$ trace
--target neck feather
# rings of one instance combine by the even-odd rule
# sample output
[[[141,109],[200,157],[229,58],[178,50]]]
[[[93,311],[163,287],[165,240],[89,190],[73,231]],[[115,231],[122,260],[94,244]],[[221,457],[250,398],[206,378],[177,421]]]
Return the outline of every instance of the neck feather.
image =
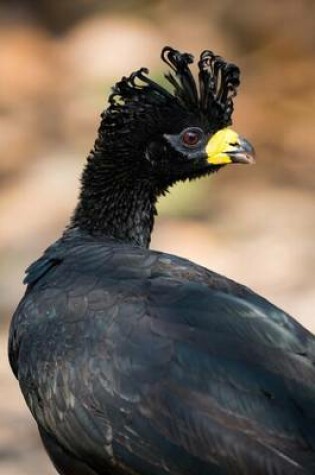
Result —
[[[71,220],[70,227],[78,227],[90,233],[106,236],[141,247],[148,247],[156,213],[156,203],[158,192],[154,184],[145,170],[143,165],[137,169],[136,164],[138,160],[107,160],[103,154],[93,152],[90,156],[82,177],[82,187],[78,205]]]

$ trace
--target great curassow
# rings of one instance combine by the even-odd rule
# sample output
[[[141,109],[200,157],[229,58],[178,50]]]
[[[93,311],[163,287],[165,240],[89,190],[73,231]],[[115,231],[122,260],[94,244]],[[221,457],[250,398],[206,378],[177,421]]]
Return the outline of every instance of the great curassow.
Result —
[[[109,107],[103,114],[98,136],[83,173],[79,203],[63,236],[47,249],[43,255],[27,269],[27,290],[14,315],[10,331],[9,358],[27,404],[35,419],[45,447],[58,472],[64,475],[140,474],[145,475],[309,475],[315,474],[315,344],[313,335],[285,313],[247,288],[187,260],[148,249],[156,211],[156,200],[175,182],[210,174],[229,163],[253,163],[254,148],[230,128],[234,97],[239,83],[239,68],[208,51],[203,52],[198,63],[199,73],[198,85],[191,72],[192,55],[165,47],[161,57],[172,71],[165,75],[171,90],[165,89],[148,77],[148,71],[143,68],[118,82],[109,98]]]

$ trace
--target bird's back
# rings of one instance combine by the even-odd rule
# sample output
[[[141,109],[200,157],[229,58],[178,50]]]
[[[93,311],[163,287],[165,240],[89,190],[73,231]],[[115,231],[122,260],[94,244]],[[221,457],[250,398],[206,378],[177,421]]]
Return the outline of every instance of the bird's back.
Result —
[[[10,360],[26,400],[38,424],[43,437],[51,438],[56,447],[87,467],[79,474],[134,473],[145,475],[182,474],[214,475],[245,474],[311,474],[315,472],[315,346],[313,336],[287,315],[246,288],[183,259],[104,239],[93,238],[77,230],[71,230],[30,267],[26,280],[28,289],[14,316],[10,337]],[[73,474],[59,464],[60,473]]]

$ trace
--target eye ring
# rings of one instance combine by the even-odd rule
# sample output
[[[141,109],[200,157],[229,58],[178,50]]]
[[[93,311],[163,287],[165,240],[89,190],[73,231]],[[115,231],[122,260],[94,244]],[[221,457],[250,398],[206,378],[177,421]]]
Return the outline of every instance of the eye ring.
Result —
[[[182,144],[186,147],[191,148],[193,148],[199,145],[202,140],[204,134],[203,133],[202,129],[195,127],[191,128],[188,128],[183,131],[181,137]]]

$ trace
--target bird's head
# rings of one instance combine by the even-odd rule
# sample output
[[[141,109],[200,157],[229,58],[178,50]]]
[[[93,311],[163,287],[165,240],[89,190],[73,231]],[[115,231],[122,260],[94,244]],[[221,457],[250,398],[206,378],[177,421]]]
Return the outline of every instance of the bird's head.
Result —
[[[165,76],[167,85],[163,87],[148,76],[148,71],[143,68],[122,79],[115,85],[109,98],[109,106],[103,113],[96,141],[83,172],[81,182],[81,191],[78,204],[71,220],[71,226],[86,230],[91,233],[98,233],[141,246],[148,246],[156,212],[156,201],[171,185],[180,180],[197,178],[213,172],[230,163],[253,163],[254,151],[251,145],[230,128],[233,109],[233,100],[239,85],[239,68],[208,51],[203,52],[198,63],[198,80],[194,79],[190,66],[193,61],[193,55],[179,52],[166,46],[162,52],[162,59],[171,69]]]
[[[194,58],[191,54],[179,52],[169,47],[164,47],[161,58],[171,69],[165,76],[167,82],[170,87],[166,89],[148,77],[148,70],[143,68],[122,79],[114,87],[109,99],[109,107],[103,114],[98,138],[95,145],[94,154],[111,156],[112,166],[126,170],[135,178],[148,177],[167,186],[181,179],[194,178],[216,171],[226,164],[237,163],[254,163],[254,151],[251,145],[230,128],[232,122],[233,102],[239,83],[240,70],[237,66],[227,62],[210,51],[203,52],[198,63],[198,81],[195,80],[190,68]]]

